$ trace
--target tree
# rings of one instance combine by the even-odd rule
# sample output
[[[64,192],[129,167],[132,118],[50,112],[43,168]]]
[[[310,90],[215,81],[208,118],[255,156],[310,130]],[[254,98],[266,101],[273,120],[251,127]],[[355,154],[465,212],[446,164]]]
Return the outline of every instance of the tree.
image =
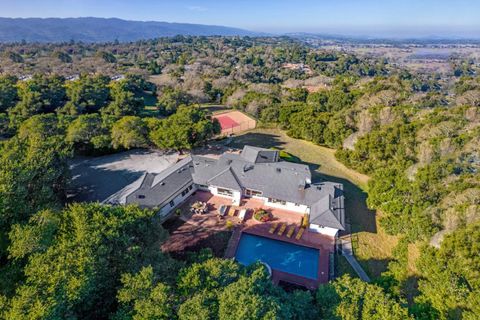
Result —
[[[45,116],[40,116],[29,120],[21,127],[19,135],[0,145],[0,237],[3,244],[7,243],[6,236],[13,224],[26,222],[32,214],[39,210],[58,206],[65,195],[66,185],[68,179],[67,168],[67,158],[70,153],[63,141],[63,137],[59,135],[53,127],[52,120]],[[2,255],[5,248],[0,248]]]
[[[102,117],[97,114],[90,114],[86,115],[82,115],[73,121],[71,123],[68,127],[66,137],[66,142],[73,144],[75,150],[77,150],[88,153],[93,150],[101,150],[108,149],[111,143],[111,139],[109,131],[104,125]]]
[[[178,108],[182,105],[187,105],[191,104],[191,97],[187,94],[180,90],[173,89],[169,88],[166,88],[159,97],[157,105],[160,114],[166,116],[170,115],[176,112]]]
[[[112,53],[104,51],[98,51],[96,55],[99,58],[104,60],[104,62],[109,63],[116,63],[117,59],[116,58]]]
[[[65,63],[71,63],[73,62],[72,58],[68,53],[61,51],[56,51],[53,53],[53,57],[59,60],[60,62]]]
[[[102,113],[110,115],[114,115],[118,117],[129,115],[136,115],[140,113],[144,108],[144,103],[143,99],[138,96],[135,92],[137,87],[131,82],[127,79],[123,79],[115,82],[111,86],[110,93],[112,101],[107,107],[103,108]]]
[[[218,300],[217,296],[215,292],[211,292],[201,291],[201,292],[188,299],[180,305],[177,313],[179,320],[186,320],[209,319],[218,319]]]
[[[18,80],[16,77],[10,76],[0,76],[0,113],[5,112],[10,108],[14,107],[18,99],[18,96],[16,84]]]
[[[181,270],[177,284],[179,293],[184,297],[189,297],[203,290],[210,291],[224,287],[237,280],[242,273],[241,267],[235,261],[216,258],[212,258],[202,263],[195,263],[189,267]]]
[[[121,308],[117,315],[116,319],[132,319],[136,320],[145,319],[172,319],[173,315],[173,307],[171,289],[166,285],[157,281],[154,276],[153,268],[149,266],[141,269],[139,273],[134,275],[130,274],[125,274],[121,276],[122,287],[118,292],[117,296],[118,300],[121,304]]]
[[[378,286],[366,283],[358,279],[353,279],[348,276],[344,276],[332,284],[326,285],[326,288],[320,288],[317,294],[317,303],[320,307],[320,314],[327,319],[344,319],[348,320],[367,319],[376,319],[380,320],[387,319],[396,319],[400,320],[405,319],[411,319],[406,308],[386,293]]]
[[[268,276],[264,267],[261,266],[256,269],[248,276],[243,276],[237,281],[227,286],[219,296],[219,309],[218,318],[222,320],[231,319],[245,320],[250,319],[272,319],[279,318],[282,313],[282,306],[281,301],[274,296],[269,294],[272,284]]]
[[[20,82],[18,86],[19,87],[18,94],[20,101],[15,107],[10,110],[10,114],[16,119],[16,124],[18,124],[22,121],[33,115],[45,113],[51,113],[62,107],[65,103],[66,95],[63,78],[58,76],[52,76],[48,77],[43,75],[36,75],[30,80]]]
[[[188,150],[205,142],[214,135],[220,133],[220,125],[216,119],[213,120],[206,115],[205,111],[198,107],[181,107],[175,114],[161,121],[160,126],[151,133],[151,140],[156,146],[163,149]]]
[[[11,251],[12,259],[27,259],[25,270],[26,281],[17,289],[16,295],[7,303],[10,307],[6,312],[6,318],[50,319],[73,318],[107,318],[111,313],[116,311],[116,294],[122,287],[122,274],[137,273],[144,267],[151,265],[153,269],[167,284],[173,281],[177,264],[158,250],[158,245],[167,237],[167,232],[162,228],[153,211],[142,210],[134,206],[103,206],[99,204],[74,204],[53,215],[33,216],[28,225],[16,227],[13,248],[26,247],[17,243],[27,238],[35,250],[31,252],[19,250]],[[148,296],[142,296],[142,291],[135,291],[136,277],[123,276],[124,291],[120,291],[124,301],[129,301],[128,293],[144,299],[144,304],[138,300],[137,308],[146,314],[150,314],[154,308],[149,302],[157,303],[163,301],[167,288],[156,285]],[[43,227],[48,216],[56,220],[49,222],[50,228]],[[148,276],[148,269],[141,274]],[[42,240],[38,244],[35,239]],[[41,236],[31,237],[36,234]]]
[[[478,298],[480,294],[480,258],[478,254],[480,239],[480,223],[476,222],[445,236],[439,249],[423,246],[417,265],[422,277],[419,283],[420,296],[416,299],[417,303],[432,306],[431,313],[441,319],[475,319],[478,315]]]
[[[103,108],[108,104],[109,94],[109,90],[108,86],[110,79],[105,76],[82,76],[78,79],[67,83],[66,88],[66,93],[69,100],[61,112],[72,115],[96,112]]]
[[[148,146],[148,129],[146,125],[141,118],[133,116],[125,116],[119,120],[113,125],[111,134],[112,138],[112,145],[115,149],[122,148],[128,149],[133,148],[140,148]]]
[[[22,123],[19,128],[17,136],[21,139],[27,141],[43,141],[56,138],[61,139],[63,135],[63,133],[59,126],[57,117],[53,114],[45,114],[41,115],[36,115],[31,117]]]

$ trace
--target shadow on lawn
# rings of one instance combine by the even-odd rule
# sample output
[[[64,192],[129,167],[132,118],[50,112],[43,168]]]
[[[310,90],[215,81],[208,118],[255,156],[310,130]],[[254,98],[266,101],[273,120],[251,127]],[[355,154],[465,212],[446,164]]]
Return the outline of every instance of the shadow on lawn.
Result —
[[[363,231],[373,233],[377,233],[376,219],[376,215],[375,211],[368,209],[366,202],[367,197],[367,193],[347,179],[337,177],[323,174],[317,171],[321,166],[317,164],[300,161],[300,163],[308,165],[312,173],[312,178],[313,182],[331,181],[343,184],[345,193],[345,202],[347,222],[351,224],[351,232],[354,233]],[[250,145],[268,148],[277,148],[283,150],[285,143],[280,135],[251,132],[237,137],[230,143],[231,147],[242,149],[244,145]]]

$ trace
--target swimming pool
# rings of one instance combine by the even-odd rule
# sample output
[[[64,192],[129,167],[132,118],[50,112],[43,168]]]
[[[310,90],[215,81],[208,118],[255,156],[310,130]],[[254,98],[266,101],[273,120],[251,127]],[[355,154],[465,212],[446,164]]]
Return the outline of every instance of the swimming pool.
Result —
[[[273,269],[311,279],[318,280],[319,250],[281,241],[244,233],[239,242],[236,254],[236,260],[243,265],[249,265],[257,261],[261,261],[267,263]]]

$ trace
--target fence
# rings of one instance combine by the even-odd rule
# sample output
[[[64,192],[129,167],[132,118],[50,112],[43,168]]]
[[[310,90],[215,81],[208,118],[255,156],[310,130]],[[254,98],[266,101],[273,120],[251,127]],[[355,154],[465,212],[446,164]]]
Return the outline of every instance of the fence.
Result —
[[[256,121],[252,120],[248,121],[240,122],[238,125],[230,127],[231,128],[223,128],[221,132],[222,135],[229,135],[245,131],[253,129],[255,129],[256,125]]]

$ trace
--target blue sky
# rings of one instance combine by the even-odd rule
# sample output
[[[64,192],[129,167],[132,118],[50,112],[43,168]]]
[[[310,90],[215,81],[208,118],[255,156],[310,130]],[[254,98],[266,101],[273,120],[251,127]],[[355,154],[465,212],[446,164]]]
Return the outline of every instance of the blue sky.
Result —
[[[107,17],[115,17],[132,20],[147,20],[224,25],[244,28],[257,31],[274,32],[316,32],[361,35],[391,35],[406,36],[443,35],[480,36],[480,1],[470,0],[298,0],[174,0],[0,0],[0,17],[79,17],[84,16]]]

